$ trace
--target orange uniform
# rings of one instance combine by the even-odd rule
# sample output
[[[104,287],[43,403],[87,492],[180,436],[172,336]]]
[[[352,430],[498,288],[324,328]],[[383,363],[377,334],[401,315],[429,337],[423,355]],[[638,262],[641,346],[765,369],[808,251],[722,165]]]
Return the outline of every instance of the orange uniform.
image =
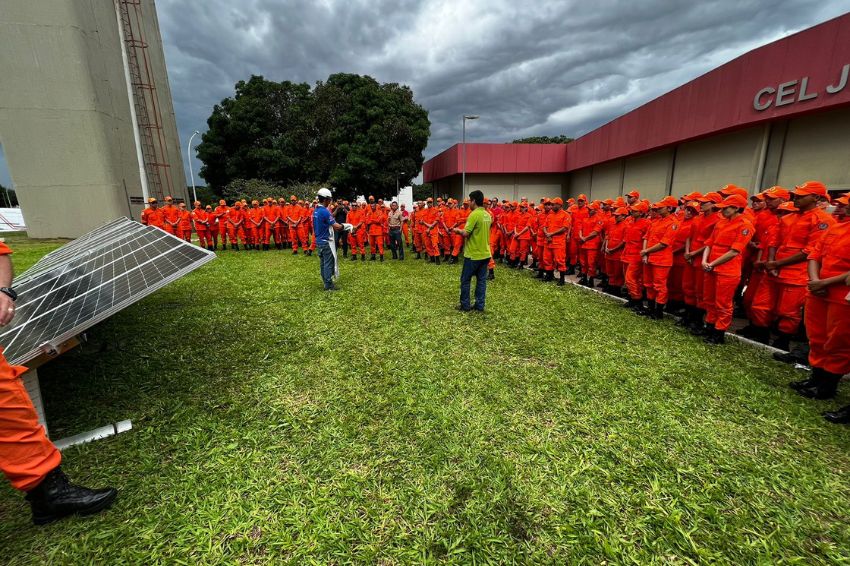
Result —
[[[503,236],[501,224],[501,219],[504,214],[504,212],[502,208],[498,206],[494,207],[491,206],[488,211],[492,219],[490,235],[490,246],[491,252],[495,258],[499,257],[503,240]]]
[[[838,283],[826,287],[826,294],[822,296],[809,293],[805,305],[805,321],[810,344],[809,361],[813,368],[819,368],[827,372],[838,375],[850,374],[850,303],[846,299],[849,290],[846,285]],[[831,225],[809,252],[808,259],[816,261],[820,264],[819,279],[825,279],[850,272],[850,221]]]
[[[266,211],[257,204],[252,206],[247,212],[246,217],[246,224],[247,228],[246,232],[249,239],[249,243],[253,246],[258,247],[264,236],[265,212]]]
[[[805,260],[779,268],[777,276],[769,274],[763,279],[754,297],[751,308],[752,322],[754,326],[765,328],[778,320],[778,331],[786,335],[792,335],[796,333],[802,318],[802,308],[807,296],[806,286],[808,282],[807,262]],[[780,260],[801,253],[808,254],[813,250],[827,229],[835,223],[835,219],[818,207],[805,212],[790,214],[783,218],[780,227],[778,240],[775,253],[775,260]]]
[[[177,236],[187,242],[191,242],[192,228],[192,215],[190,211],[183,209],[179,209],[178,217]]]
[[[46,436],[44,428],[39,424],[36,411],[20,377],[29,369],[22,366],[13,366],[8,363],[0,347],[0,468],[15,489],[26,491],[35,488],[47,474],[61,464],[61,454]],[[6,244],[0,242],[0,255],[7,255],[12,253]]]
[[[170,234],[177,234],[179,221],[179,209],[172,204],[166,204],[161,210],[163,221],[163,229]]]
[[[469,208],[461,208],[456,210],[454,225],[449,228],[463,228],[470,213],[471,212]],[[451,255],[456,258],[462,250],[464,242],[464,236],[452,232],[451,236],[452,242]]]
[[[153,226],[164,230],[164,219],[160,209],[147,208],[142,211],[141,218],[141,224],[146,225]]]
[[[627,218],[617,222],[615,218],[607,225],[605,236],[607,249],[619,248],[612,252],[605,254],[606,268],[606,273],[609,277],[609,286],[616,288],[622,287],[625,282],[625,272],[622,261],[623,247],[617,247],[624,243],[625,231],[628,225]]]
[[[572,224],[576,229],[573,230],[568,244],[569,248],[567,253],[568,255],[568,263],[573,266],[578,266],[580,258],[581,241],[579,237],[579,228],[582,224],[584,220],[588,215],[588,209],[586,205],[581,207],[575,205],[570,207],[570,213]]]
[[[768,209],[757,211],[754,225],[755,233],[751,243],[755,243],[757,247],[754,256],[754,262],[760,258],[765,262],[768,256],[769,243],[777,241],[780,221],[778,216],[772,211]],[[763,280],[765,273],[763,269],[754,269],[751,273],[743,299],[743,304],[748,314],[748,318],[752,319],[751,308],[754,297]]]
[[[568,230],[546,240],[543,259],[545,271],[550,271],[557,270],[561,275],[565,274],[567,268],[566,259],[566,253],[567,233],[571,225],[571,216],[565,211],[561,209],[557,211],[554,210],[546,216],[546,224],[545,229],[549,234],[565,228]]]
[[[646,236],[646,248],[648,249],[660,243],[666,245],[662,249],[647,255],[644,272],[644,285],[647,291],[647,298],[659,305],[666,305],[668,298],[668,282],[669,274],[673,264],[673,244],[679,225],[679,220],[671,213],[666,217],[659,218],[651,224]]]
[[[668,281],[669,301],[685,302],[685,294],[690,295],[692,302],[686,304],[694,304],[695,300],[695,288],[693,285],[693,279],[689,278],[687,291],[685,288],[685,280],[684,273],[689,267],[687,262],[684,257],[685,247],[686,240],[691,237],[695,218],[689,218],[681,217],[679,220],[679,227],[672,243],[673,263]]]
[[[238,245],[240,239],[243,244],[246,242],[246,237],[244,225],[245,221],[245,213],[239,206],[235,206],[230,208],[225,216],[225,221],[228,237],[232,245],[234,246]]]
[[[358,252],[361,256],[365,258],[365,237],[366,227],[364,223],[365,217],[365,211],[361,208],[350,210],[347,216],[347,222],[353,225],[357,230],[353,232],[349,237],[349,242],[352,252],[352,259],[355,259]]]
[[[726,331],[732,323],[735,293],[741,279],[744,253],[754,234],[754,227],[746,215],[741,214],[730,220],[725,218],[718,221],[706,244],[709,248],[708,262],[710,263],[732,250],[739,252],[732,259],[716,267],[711,271],[706,273],[703,290],[705,302],[708,306],[705,322],[719,331]]]
[[[227,244],[227,214],[231,211],[229,207],[223,204],[219,204],[214,210],[213,213],[214,221],[218,228],[218,235],[224,248]]]
[[[643,242],[649,229],[650,221],[646,218],[637,218],[631,217],[623,221],[626,226],[624,230],[624,239],[625,245],[622,253],[621,260],[624,265],[625,279],[630,298],[634,301],[640,301],[643,296],[643,264],[639,253],[643,247]]]
[[[366,220],[367,232],[370,248],[370,252],[374,258],[377,252],[382,258],[384,254],[384,237],[386,229],[385,225],[387,221],[386,215],[381,207],[374,205],[374,210],[371,206],[366,212]]]
[[[534,214],[528,211],[524,212],[520,211],[515,218],[514,234],[515,234],[509,254],[512,261],[519,261],[521,264],[525,264],[532,244],[532,224],[534,220]]]
[[[579,262],[581,266],[582,274],[589,278],[596,277],[598,262],[598,257],[605,224],[605,219],[599,211],[592,215],[589,214],[582,219],[578,230],[579,236]],[[580,238],[586,238],[583,243]]]
[[[693,287],[698,308],[707,311],[708,307],[704,300],[703,286],[705,273],[702,267],[702,251],[716,224],[722,217],[720,213],[715,211],[709,211],[694,219],[690,241],[690,252],[700,252],[693,257],[689,269],[683,273],[683,287]]]
[[[206,248],[209,248],[213,246],[213,241],[210,229],[209,221],[211,216],[204,208],[196,207],[191,212],[191,217],[194,227],[199,239],[199,245]]]

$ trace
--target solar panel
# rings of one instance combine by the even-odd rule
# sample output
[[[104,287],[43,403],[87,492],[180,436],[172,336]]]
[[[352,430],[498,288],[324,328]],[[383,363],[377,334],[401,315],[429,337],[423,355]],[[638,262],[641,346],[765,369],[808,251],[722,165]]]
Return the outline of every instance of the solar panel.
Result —
[[[63,342],[215,258],[214,253],[184,241],[157,228],[145,226],[124,217],[105,225],[51,252],[14,280],[13,286],[18,294],[15,320],[8,326],[0,329],[0,342],[5,348],[4,354],[10,363],[20,365],[35,358],[44,351],[44,346]]]

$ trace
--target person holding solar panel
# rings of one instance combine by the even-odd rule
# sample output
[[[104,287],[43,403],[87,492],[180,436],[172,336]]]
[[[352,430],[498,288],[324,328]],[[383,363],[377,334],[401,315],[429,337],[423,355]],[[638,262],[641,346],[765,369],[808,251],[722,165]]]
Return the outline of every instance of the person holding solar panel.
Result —
[[[25,499],[30,503],[33,523],[37,525],[44,525],[71,515],[91,515],[107,509],[117,497],[117,490],[110,488],[94,490],[70,483],[61,468],[62,455],[47,437],[44,429],[39,423],[36,411],[20,377],[29,368],[9,365],[0,348],[0,468],[13,487],[26,493]],[[10,287],[13,277],[13,268],[9,256],[12,252],[5,243],[0,242],[0,327],[8,324],[14,319],[16,294]]]

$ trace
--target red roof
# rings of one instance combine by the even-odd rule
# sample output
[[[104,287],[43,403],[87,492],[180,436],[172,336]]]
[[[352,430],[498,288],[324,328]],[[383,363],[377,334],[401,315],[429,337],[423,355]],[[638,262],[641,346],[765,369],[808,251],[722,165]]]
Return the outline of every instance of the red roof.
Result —
[[[466,143],[466,173],[563,173],[566,169],[567,144],[548,144]],[[462,173],[462,144],[456,144],[423,164],[424,181],[429,182]]]
[[[467,144],[467,173],[562,173],[621,158],[632,156],[700,138],[769,121],[850,105],[850,13],[749,52],[686,84],[614,120],[566,145],[502,144]],[[425,163],[423,169],[426,182],[461,173],[459,145],[455,145]],[[760,110],[754,107],[756,103],[766,108]]]

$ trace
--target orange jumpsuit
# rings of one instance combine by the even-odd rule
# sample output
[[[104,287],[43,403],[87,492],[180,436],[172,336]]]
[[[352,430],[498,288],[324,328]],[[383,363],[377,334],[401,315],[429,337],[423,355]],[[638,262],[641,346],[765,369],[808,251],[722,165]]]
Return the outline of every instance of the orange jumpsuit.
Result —
[[[160,209],[147,208],[142,211],[141,218],[141,222],[142,224],[164,229],[164,219]]]
[[[386,216],[381,208],[377,206],[372,211],[371,206],[366,213],[366,221],[368,233],[370,252],[373,256],[377,253],[382,257],[384,254],[384,239],[385,225],[387,221]]]
[[[501,226],[501,218],[504,214],[503,208],[499,207],[489,208],[488,211],[492,219],[490,237],[490,244],[491,254],[494,256],[499,256],[503,238]]]
[[[265,211],[258,205],[248,210],[246,221],[246,232],[250,245],[258,246],[264,236],[263,229],[265,222]]]
[[[163,229],[167,232],[171,234],[177,235],[179,219],[179,209],[172,204],[166,204],[161,210],[164,222],[163,225]]]
[[[38,416],[20,377],[28,368],[21,366],[13,366],[8,363],[0,347],[0,468],[15,489],[28,491],[36,487],[48,473],[61,464],[61,454],[46,436],[44,428],[38,423]],[[0,242],[0,255],[7,255],[13,253],[4,243]]]
[[[416,252],[420,254],[425,252],[424,227],[421,223],[421,218],[423,213],[420,208],[415,208],[411,213],[411,221],[413,232],[413,247]]]
[[[643,242],[649,229],[650,221],[646,218],[638,218],[630,217],[622,222],[628,223],[624,230],[624,238],[625,244],[621,258],[624,267],[626,284],[631,300],[641,300],[643,296],[643,263],[639,253],[643,246]]]
[[[425,239],[426,251],[430,257],[436,257],[440,255],[439,242],[439,230],[437,224],[432,228],[425,227]],[[432,206],[430,206],[425,209],[423,216],[423,221],[427,224],[431,224],[435,222],[439,224],[440,218],[440,213],[438,209]]]
[[[300,224],[301,214],[300,207],[296,204],[291,204],[286,206],[283,215],[283,219],[293,251],[295,253],[298,249],[299,238],[298,233],[298,228]]]
[[[447,255],[451,253],[452,247],[452,237],[451,230],[456,220],[456,213],[457,209],[450,207],[442,207],[442,218],[439,224],[441,246],[444,254]]]
[[[716,224],[722,217],[719,211],[712,211],[695,218],[691,229],[690,244],[690,251],[695,252],[702,249],[713,231]],[[695,306],[702,310],[707,311],[708,307],[704,300],[703,286],[705,273],[702,267],[702,252],[700,251],[692,260],[687,271],[683,272],[683,288],[693,288],[696,301]]]
[[[826,296],[819,296],[809,293],[805,305],[805,322],[810,345],[809,360],[811,366],[839,375],[850,373],[850,305],[845,298],[850,289],[841,283],[828,286]],[[850,271],[850,222],[845,221],[831,226],[816,243],[808,256],[808,260],[817,260],[820,264],[819,279],[825,279]]]
[[[606,254],[606,273],[609,277],[609,285],[616,288],[622,287],[625,281],[624,274],[625,270],[622,262],[623,246],[613,252]],[[607,243],[606,247],[610,249],[616,247],[624,242],[625,233],[628,217],[619,222],[613,220],[608,226],[606,232]]]
[[[578,228],[582,225],[583,220],[588,217],[588,210],[586,205],[580,208],[576,204],[571,207],[571,213],[572,225],[577,228],[574,229],[569,242],[568,259],[568,264],[575,266],[579,264],[580,257],[581,241],[579,238],[579,232]]]
[[[579,228],[579,237],[587,238],[591,233],[596,232],[596,235],[584,242],[579,238],[580,247],[579,254],[582,273],[592,278],[596,276],[598,263],[598,257],[604,226],[604,219],[600,217],[600,213],[598,212],[593,215],[588,215],[583,219]]]
[[[210,232],[209,219],[209,215],[205,209],[197,207],[191,211],[191,218],[194,224],[194,227],[199,239],[199,245],[206,248],[212,246],[213,243]]]
[[[245,219],[245,212],[240,208],[234,207],[229,209],[225,217],[225,222],[229,239],[231,244],[246,243],[246,236],[244,227]]]
[[[771,245],[777,246],[780,221],[778,216],[768,208],[756,212],[756,219],[754,224],[755,234],[752,241],[758,245],[753,255],[754,262],[761,254],[761,260],[766,261],[768,257],[768,250]],[[743,305],[747,312],[748,318],[752,319],[751,308],[753,300],[765,276],[765,270],[758,268],[753,268],[749,278],[743,299]]]
[[[223,246],[227,246],[227,236],[228,232],[227,227],[227,216],[230,210],[229,206],[223,205],[219,205],[214,209],[213,214],[216,223],[218,227],[218,235]]]
[[[668,281],[673,262],[673,250],[672,245],[678,230],[679,219],[671,214],[666,217],[660,218],[652,222],[646,236],[646,249],[650,248],[659,243],[667,244],[664,248],[649,255],[644,267],[644,285],[647,291],[647,298],[659,305],[666,305],[668,298]]]
[[[412,218],[412,213],[408,212],[407,210],[403,210],[402,213],[403,218],[402,225],[402,231],[404,239],[405,245],[410,246],[410,235],[409,237],[410,229],[410,225]]]
[[[192,228],[192,213],[187,210],[179,211],[178,222],[178,231],[177,236],[187,242],[191,242]]]
[[[458,257],[462,250],[464,242],[464,236],[455,233],[451,233],[452,243],[451,255],[454,257]],[[467,208],[456,209],[454,227],[457,228],[461,228],[465,227],[467,219],[471,211]]]
[[[544,250],[543,263],[544,261],[544,270],[549,271],[556,270],[561,274],[566,273],[566,253],[567,231],[551,238],[551,242],[547,239]],[[570,215],[562,209],[557,211],[552,211],[546,218],[546,230],[551,233],[563,228],[569,229],[571,222]]]
[[[778,331],[790,336],[796,333],[802,318],[802,308],[806,300],[808,277],[806,260],[797,263],[780,267],[778,276],[768,275],[764,277],[754,297],[751,312],[753,325],[759,327],[769,327],[773,322],[778,320]],[[802,253],[810,253],[828,228],[835,223],[835,219],[818,207],[806,212],[790,214],[784,217],[780,226],[779,239],[774,258],[778,260]]]
[[[684,257],[686,239],[691,238],[695,217],[690,219],[682,217],[679,221],[679,227],[677,231],[672,244],[673,250],[673,262],[668,283],[669,295],[669,301],[684,302],[686,294],[690,295],[693,302],[695,299],[695,289],[693,285],[693,278],[689,278],[687,291],[686,292],[684,273],[688,268],[688,264]]]
[[[708,306],[705,322],[720,331],[726,331],[732,323],[735,293],[741,279],[744,255],[747,246],[754,234],[754,228],[750,220],[745,215],[741,214],[730,220],[724,218],[718,221],[706,244],[710,248],[708,261],[712,262],[732,250],[740,252],[727,262],[716,267],[705,275],[703,291],[705,302]]]
[[[534,219],[533,214],[527,211],[525,213],[521,212],[517,213],[515,220],[515,225],[514,230],[516,234],[512,239],[512,244],[509,253],[511,260],[518,260],[524,265],[526,261],[532,244],[532,228],[531,224]]]

